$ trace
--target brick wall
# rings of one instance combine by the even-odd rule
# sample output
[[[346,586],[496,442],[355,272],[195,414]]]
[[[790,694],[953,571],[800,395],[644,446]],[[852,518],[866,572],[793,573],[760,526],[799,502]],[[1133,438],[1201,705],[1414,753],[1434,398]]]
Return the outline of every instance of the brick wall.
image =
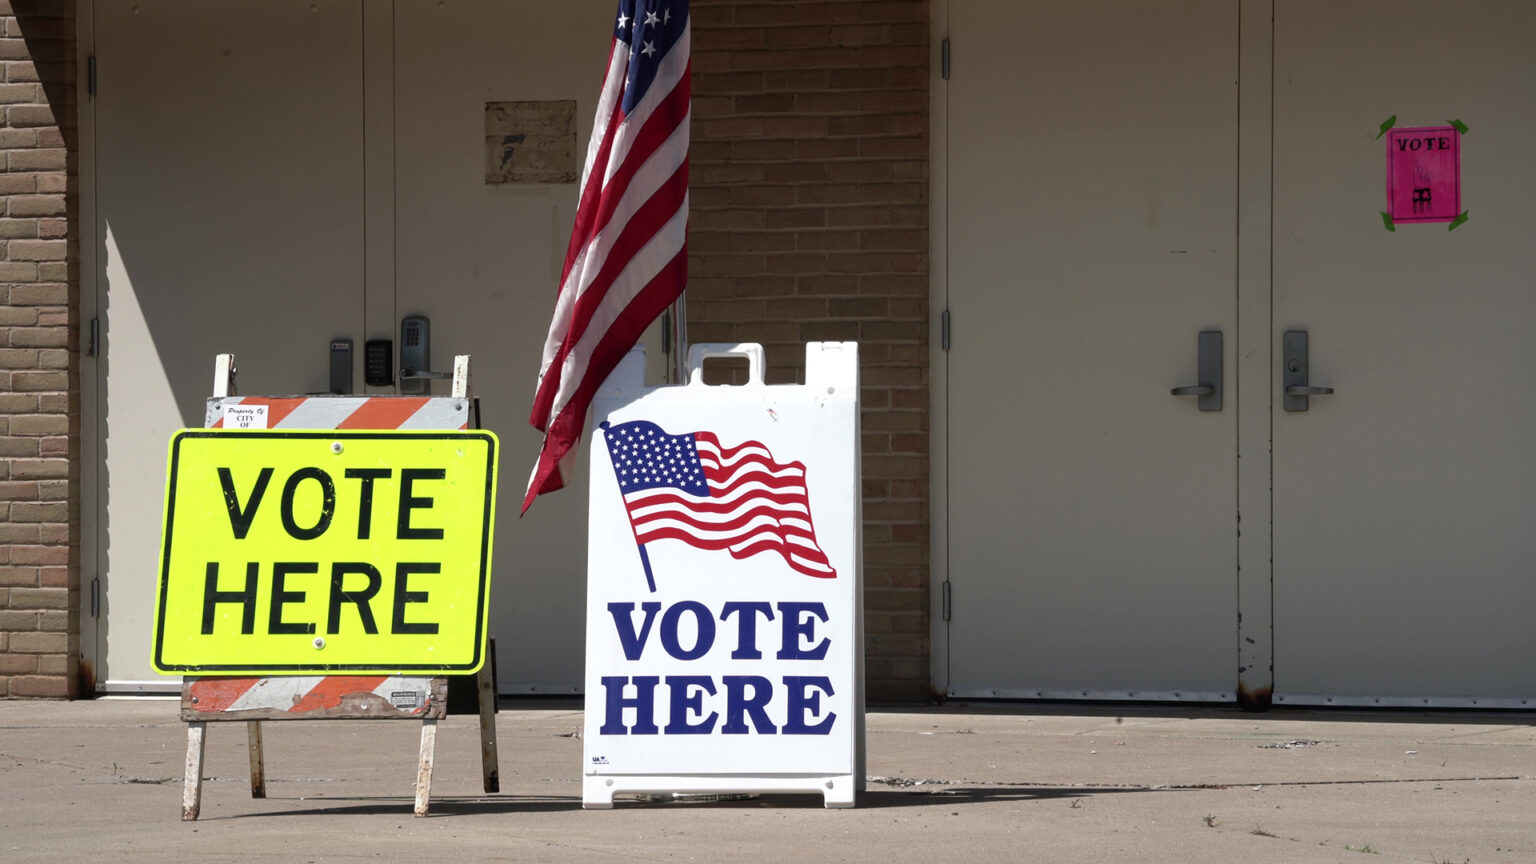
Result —
[[[78,694],[79,613],[79,375],[77,346],[79,294],[77,211],[74,4],[71,0],[0,0],[0,200],[0,696],[73,696]]]
[[[690,271],[687,311],[690,341],[760,341],[767,351],[769,383],[796,381],[802,370],[805,341],[852,340],[860,342],[863,414],[867,676],[870,699],[909,701],[928,699],[928,187],[928,2],[694,0]]]

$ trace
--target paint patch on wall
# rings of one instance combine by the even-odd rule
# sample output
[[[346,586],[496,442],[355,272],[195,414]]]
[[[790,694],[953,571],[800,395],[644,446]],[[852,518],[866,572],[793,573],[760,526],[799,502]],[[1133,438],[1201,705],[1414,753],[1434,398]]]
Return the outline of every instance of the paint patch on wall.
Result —
[[[1447,126],[1394,128],[1387,132],[1387,176],[1390,223],[1453,222],[1461,212],[1459,161],[1460,134],[1457,126]]]
[[[517,101],[487,102],[485,112],[486,155],[485,178],[487,184],[572,183],[577,181],[575,100],[554,101]]]

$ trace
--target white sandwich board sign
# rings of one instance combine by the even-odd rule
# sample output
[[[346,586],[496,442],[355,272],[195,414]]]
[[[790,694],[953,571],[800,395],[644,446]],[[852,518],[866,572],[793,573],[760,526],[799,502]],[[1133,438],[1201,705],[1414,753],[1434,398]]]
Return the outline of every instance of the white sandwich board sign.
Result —
[[[583,804],[588,808],[611,808],[615,793],[815,792],[828,807],[851,807],[863,780],[862,578],[857,344],[810,343],[803,385],[763,385],[763,350],[757,345],[693,345],[689,384],[646,389],[642,353],[628,356],[594,399],[590,479]],[[720,354],[747,356],[750,382],[742,386],[703,385],[702,360]]]

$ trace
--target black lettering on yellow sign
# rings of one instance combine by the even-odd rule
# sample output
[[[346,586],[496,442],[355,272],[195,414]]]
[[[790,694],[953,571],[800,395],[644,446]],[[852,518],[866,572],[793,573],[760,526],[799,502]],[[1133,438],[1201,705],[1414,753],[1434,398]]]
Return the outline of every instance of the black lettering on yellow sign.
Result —
[[[356,606],[360,621],[366,634],[373,635],[379,633],[370,604],[382,586],[382,576],[377,568],[365,562],[337,562],[332,565],[327,625],[327,633],[334,634],[340,631],[341,603],[350,603]],[[361,591],[348,591],[344,589],[344,580],[348,573],[365,575],[368,580],[368,587]]]
[[[285,530],[294,538],[300,540],[311,540],[323,535],[329,527],[335,510],[336,498],[335,486],[327,472],[315,467],[306,467],[295,471],[284,485],[280,514]],[[322,497],[322,505],[316,524],[308,528],[300,528],[295,519],[293,505],[299,485],[303,480],[312,480],[319,483]]]
[[[246,505],[242,507],[239,503],[231,471],[228,467],[221,467],[217,469],[226,506],[229,511],[232,529],[236,539],[243,540],[248,534],[258,506],[274,471],[271,467],[262,468]]]
[[[171,441],[154,647],[155,669],[166,674],[238,674],[474,672],[482,662],[494,517],[497,442],[490,432],[469,430],[181,430]]]
[[[295,469],[283,484],[279,516],[286,534],[304,542],[321,537],[330,529],[336,511],[337,487],[329,472],[313,466]],[[326,633],[332,636],[340,631],[343,604],[354,605],[364,632],[373,636],[379,632],[371,603],[382,588],[383,577],[377,567],[366,562],[333,562],[329,576]],[[201,633],[213,635],[217,607],[225,603],[241,605],[241,635],[254,634],[261,566],[257,562],[246,563],[244,587],[236,591],[219,589],[219,562],[207,562]],[[305,635],[317,632],[317,623],[289,621],[284,617],[284,606],[303,603],[308,593],[293,586],[288,577],[319,574],[319,562],[274,562],[272,566],[267,626],[268,634]],[[442,468],[404,468],[400,473],[395,537],[402,540],[442,540],[444,529],[412,525],[414,512],[432,509],[435,498],[421,493],[421,482],[447,479]],[[397,562],[395,572],[393,600],[390,621],[390,634],[438,634],[438,623],[406,620],[407,605],[428,603],[429,591],[408,589],[412,574],[441,574],[440,562]],[[247,537],[275,472],[271,467],[261,468],[246,500],[242,502],[230,467],[216,468],[234,539],[243,540]],[[393,468],[348,468],[342,473],[345,479],[356,480],[359,505],[358,540],[371,539],[373,504],[377,482],[393,478]],[[301,526],[295,511],[295,500],[305,482],[317,484],[321,505],[313,525]],[[347,575],[361,575],[368,581],[364,588],[347,589]]]
[[[329,473],[318,467],[303,467],[294,471],[284,483],[280,514],[285,531],[296,540],[312,540],[324,535],[329,528],[336,509],[336,486]],[[446,470],[439,468],[406,468],[401,471],[396,539],[441,540],[444,536],[443,528],[412,527],[412,511],[431,509],[435,499],[430,496],[416,494],[416,482],[446,479]],[[238,540],[246,539],[274,472],[272,467],[262,468],[247,500],[241,504],[230,467],[218,467],[217,471],[234,537]],[[359,480],[359,508],[358,539],[370,539],[375,481],[392,478],[392,468],[366,469],[354,468],[344,470],[344,478]],[[318,483],[321,496],[321,509],[314,525],[307,528],[298,525],[294,504],[301,483],[307,480]]]
[[[365,562],[336,562],[331,565],[326,633],[332,636],[340,631],[343,603],[355,606],[365,634],[377,634],[378,630],[371,603],[381,588],[382,576],[377,568]],[[246,563],[244,587],[239,590],[219,590],[218,562],[208,562],[206,571],[201,633],[208,636],[214,633],[218,606],[228,604],[241,605],[241,635],[254,634],[258,602],[260,563]],[[269,598],[267,633],[272,634],[315,634],[317,623],[286,621],[283,607],[304,602],[308,592],[296,589],[287,579],[292,575],[319,574],[319,564],[312,562],[277,562],[272,565],[272,586]],[[437,622],[406,621],[407,605],[429,603],[429,591],[409,589],[409,578],[414,574],[441,574],[441,564],[436,562],[398,562],[395,569],[394,590],[391,614],[391,635],[439,633]],[[343,586],[347,574],[363,574],[369,580],[366,589],[348,591]]]
[[[398,512],[397,537],[403,539],[425,539],[429,540],[442,539],[444,535],[442,528],[412,528],[410,522],[412,510],[431,508],[433,498],[413,496],[413,484],[418,480],[443,480],[446,475],[445,469],[402,469],[400,498]]]
[[[359,502],[360,501],[358,530],[357,535],[359,539],[369,539],[371,535],[371,519],[373,503],[374,481],[380,479],[386,479],[392,475],[391,469],[373,469],[355,468],[345,470],[344,476],[349,479],[361,479]]]

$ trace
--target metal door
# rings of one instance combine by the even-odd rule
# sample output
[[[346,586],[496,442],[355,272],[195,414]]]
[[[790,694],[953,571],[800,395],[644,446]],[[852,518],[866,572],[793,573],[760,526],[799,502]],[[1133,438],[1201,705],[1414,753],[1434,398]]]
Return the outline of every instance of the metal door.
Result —
[[[1536,309],[1530,277],[1536,270],[1536,213],[1532,207],[1536,121],[1530,95],[1536,88],[1536,7],[1527,2],[1439,3],[1288,0],[1275,8],[1273,440],[1275,701],[1287,703],[1525,706],[1536,703],[1536,674],[1524,660],[1535,653],[1536,494],[1536,387]],[[1442,126],[1461,120],[1461,199],[1469,220],[1452,232],[1446,223],[1384,225],[1387,138],[1377,132],[1394,115],[1398,126]],[[1332,386],[1334,394],[1310,397],[1306,412],[1284,410],[1281,389],[1284,332],[1307,332],[1311,386]]]
[[[330,339],[363,333],[363,208],[360,2],[302,0],[146,0],[97,4],[93,11],[98,90],[94,102],[95,240],[87,286],[94,286],[100,344],[92,373],[96,394],[84,433],[98,450],[86,485],[96,491],[84,551],[83,580],[96,583],[97,615],[83,623],[82,657],[99,689],[122,691],[175,689],[180,683],[152,672],[150,653],[167,441],[175,428],[201,425],[217,352],[234,352],[241,363],[240,387],[247,393],[326,391]]]
[[[576,693],[582,688],[586,515],[585,456],[565,491],[541,497],[524,519],[517,514],[541,438],[526,421],[576,206],[576,182],[489,184],[486,179],[486,107],[492,102],[576,101],[576,156],[580,160],[591,132],[598,87],[611,40],[612,0],[536,4],[487,2],[442,4],[431,0],[402,0],[394,4],[394,189],[396,309],[399,315],[422,313],[432,318],[435,362],[446,364],[456,352],[473,355],[473,390],[481,399],[484,426],[497,432],[503,444],[490,627],[497,641],[499,692]]]
[[[939,365],[947,464],[940,466],[947,532],[948,622],[947,665],[935,672],[952,696],[1233,700],[1237,683],[1235,316],[1238,16],[1236,4],[1219,0],[1023,4],[959,1],[948,4],[946,29],[953,47],[942,105],[944,256],[936,263],[946,288],[951,342]],[[1196,385],[1199,332],[1224,333],[1226,401],[1221,411],[1199,411],[1196,396],[1172,396],[1173,387]]]

